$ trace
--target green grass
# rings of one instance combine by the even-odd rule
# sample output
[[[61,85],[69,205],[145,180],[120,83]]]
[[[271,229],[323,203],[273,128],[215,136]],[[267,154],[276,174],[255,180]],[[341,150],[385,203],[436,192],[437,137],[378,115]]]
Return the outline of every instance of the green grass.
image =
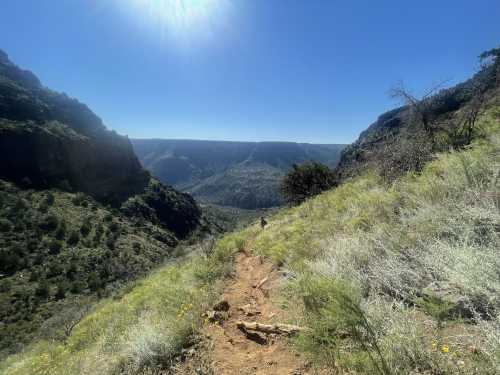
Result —
[[[207,257],[200,256],[184,262],[165,266],[139,282],[120,298],[103,300],[77,325],[69,338],[65,341],[41,341],[33,345],[22,354],[11,356],[0,365],[0,373],[12,375],[17,374],[57,375],[86,374],[113,374],[118,373],[137,374],[153,370],[168,369],[182,348],[189,343],[203,323],[202,313],[207,310],[217,296],[218,288],[218,281],[230,268],[232,256],[243,247],[245,240],[243,235],[227,235],[217,243],[211,256]]]

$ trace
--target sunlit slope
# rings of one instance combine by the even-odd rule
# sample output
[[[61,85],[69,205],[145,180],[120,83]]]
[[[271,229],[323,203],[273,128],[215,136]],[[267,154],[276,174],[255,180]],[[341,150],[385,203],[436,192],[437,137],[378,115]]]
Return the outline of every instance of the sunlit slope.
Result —
[[[371,174],[355,179],[300,206],[280,213],[270,220],[269,228],[258,235],[254,243],[254,250],[273,258],[290,270],[290,281],[284,292],[290,306],[301,306],[291,309],[292,316],[313,331],[298,338],[296,344],[320,363],[349,372],[376,373],[498,373],[500,360],[500,180],[500,111],[497,107],[488,111],[481,121],[482,135],[466,150],[438,155],[435,161],[429,163],[421,174],[410,174],[389,185],[384,184],[378,176]]]

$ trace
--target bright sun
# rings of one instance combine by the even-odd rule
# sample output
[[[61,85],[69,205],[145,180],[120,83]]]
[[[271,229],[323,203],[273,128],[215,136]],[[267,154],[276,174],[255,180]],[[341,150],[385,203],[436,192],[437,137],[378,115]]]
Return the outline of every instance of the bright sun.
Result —
[[[221,20],[229,8],[230,0],[131,0],[136,10],[144,15],[147,15],[148,21],[161,27],[162,32],[177,36],[181,35],[184,36],[198,32],[210,32]]]

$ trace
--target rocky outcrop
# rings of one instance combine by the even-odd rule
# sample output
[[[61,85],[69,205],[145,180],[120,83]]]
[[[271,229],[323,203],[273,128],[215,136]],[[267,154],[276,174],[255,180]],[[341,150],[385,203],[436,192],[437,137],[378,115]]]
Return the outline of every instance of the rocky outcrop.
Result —
[[[84,192],[103,202],[118,206],[133,194],[141,194],[150,179],[148,173],[142,170],[126,138],[103,133],[107,139],[93,138],[80,135],[67,126],[59,122],[37,123],[30,121],[12,121],[0,119],[0,156],[2,160],[0,171],[1,178],[17,182],[26,187],[42,188],[57,187],[67,190]]]
[[[20,183],[27,183],[34,187],[64,187],[87,193],[102,201],[118,205],[131,195],[140,193],[148,183],[150,177],[141,167],[127,138],[106,129],[101,120],[86,106],[76,100],[44,88],[34,74],[28,71],[22,70],[9,61],[5,53],[0,56],[0,156],[2,160],[0,167],[0,177]]]

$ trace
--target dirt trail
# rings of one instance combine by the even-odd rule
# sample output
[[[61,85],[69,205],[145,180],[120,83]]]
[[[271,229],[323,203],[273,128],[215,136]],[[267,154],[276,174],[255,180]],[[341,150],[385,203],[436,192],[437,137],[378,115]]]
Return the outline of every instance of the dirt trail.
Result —
[[[286,313],[269,298],[272,291],[280,282],[281,276],[274,268],[272,263],[264,258],[246,253],[241,253],[236,256],[234,273],[227,283],[221,299],[229,304],[228,318],[220,323],[210,325],[204,330],[209,342],[210,368],[215,375],[288,375],[307,375],[317,373],[309,368],[302,356],[294,352],[285,342],[286,338],[278,335],[244,332],[237,327],[237,321],[243,321],[265,323],[286,323]]]

